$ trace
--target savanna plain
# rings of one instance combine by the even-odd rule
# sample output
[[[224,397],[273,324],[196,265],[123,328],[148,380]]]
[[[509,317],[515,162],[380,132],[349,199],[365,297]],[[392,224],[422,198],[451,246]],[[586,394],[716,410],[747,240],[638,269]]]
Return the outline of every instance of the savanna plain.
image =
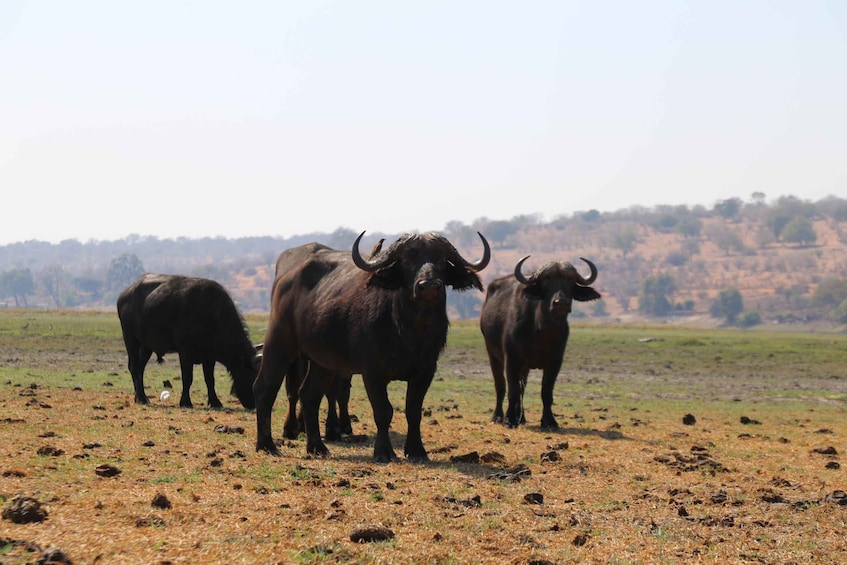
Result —
[[[847,479],[842,463],[847,425],[847,336],[839,334],[572,323],[571,338],[553,398],[559,430],[541,430],[540,372],[531,373],[525,396],[527,425],[512,430],[491,421],[495,393],[477,323],[453,322],[435,380],[424,402],[423,439],[431,460],[417,465],[403,460],[405,383],[392,383],[388,391],[395,409],[392,440],[401,460],[383,465],[371,461],[375,428],[360,377],[354,376],[351,403],[354,434],[329,444],[330,457],[308,458],[304,438],[280,441],[287,400],[282,393],[274,406],[273,430],[283,456],[255,453],[255,415],[229,396],[229,375],[218,365],[217,388],[226,408],[209,410],[200,367],[196,367],[191,409],[179,409],[179,362],[173,354],[146,370],[150,406],[135,405],[117,315],[108,312],[2,310],[0,324],[0,563],[45,563],[52,554],[79,563],[839,563],[847,556]],[[38,520],[15,521],[22,496],[38,507]],[[266,317],[252,314],[245,317],[255,342],[263,340]],[[168,380],[171,399],[159,400]]]

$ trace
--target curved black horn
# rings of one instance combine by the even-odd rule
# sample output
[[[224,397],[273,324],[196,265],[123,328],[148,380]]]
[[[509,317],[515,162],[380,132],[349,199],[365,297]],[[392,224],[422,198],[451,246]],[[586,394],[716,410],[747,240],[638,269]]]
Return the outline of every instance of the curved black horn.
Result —
[[[529,255],[524,257],[516,264],[514,272],[515,278],[520,282],[526,285],[531,284],[529,280],[525,277],[521,271],[522,266],[525,261],[531,256]]]
[[[593,262],[585,258],[579,258],[589,266],[590,270],[590,275],[588,279],[585,279],[580,276],[578,282],[579,285],[583,286],[587,286],[591,284],[596,280],[598,272],[596,267]]]
[[[383,260],[375,261],[368,261],[363,258],[359,250],[359,245],[361,238],[365,235],[365,230],[359,234],[354,243],[352,249],[352,258],[357,267],[368,272],[373,272],[385,266],[389,262],[389,257],[384,258]]]
[[[477,272],[482,270],[489,264],[491,256],[490,247],[485,237],[479,232],[477,232],[481,240],[484,247],[483,256],[479,261],[472,263],[468,261],[459,255],[459,257],[465,267],[472,271]]]

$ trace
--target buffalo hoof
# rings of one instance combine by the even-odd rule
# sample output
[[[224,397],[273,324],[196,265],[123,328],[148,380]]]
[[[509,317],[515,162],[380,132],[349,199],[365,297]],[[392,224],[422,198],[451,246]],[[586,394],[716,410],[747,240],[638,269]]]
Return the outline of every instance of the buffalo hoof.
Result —
[[[405,454],[408,461],[414,463],[424,463],[430,460],[426,452],[422,454],[411,454],[407,453]]]
[[[559,429],[560,426],[554,418],[550,417],[551,418],[545,418],[541,420],[541,428],[547,430],[554,430]]]
[[[317,442],[319,443],[307,445],[307,454],[314,457],[320,457],[320,458],[329,456],[329,449],[321,442]]]
[[[213,409],[222,409],[223,407],[222,403],[218,400],[214,400],[216,401],[211,401],[209,402],[209,406]]]
[[[404,454],[409,461],[414,462],[424,462],[429,460],[427,453],[420,439],[418,439],[411,441],[407,441],[404,447]]]
[[[398,460],[392,448],[386,451],[384,450],[379,451],[375,450],[373,458],[375,462],[380,463],[389,463],[394,462]]]
[[[277,457],[281,456],[281,453],[271,438],[267,438],[266,440],[258,440],[256,446],[256,452],[264,452]]]
[[[178,405],[182,408],[191,409],[193,408],[193,404],[189,401],[188,402],[180,401],[180,405]]]
[[[283,429],[283,438],[288,439],[295,440],[303,430],[296,420],[293,424],[288,422],[285,423]]]
[[[149,399],[146,395],[140,396],[136,395],[135,398],[135,402],[136,404],[149,405],[150,403]]]
[[[526,423],[523,411],[519,412],[516,410],[511,408],[505,412],[503,419],[503,423],[509,428],[516,428],[522,424]]]

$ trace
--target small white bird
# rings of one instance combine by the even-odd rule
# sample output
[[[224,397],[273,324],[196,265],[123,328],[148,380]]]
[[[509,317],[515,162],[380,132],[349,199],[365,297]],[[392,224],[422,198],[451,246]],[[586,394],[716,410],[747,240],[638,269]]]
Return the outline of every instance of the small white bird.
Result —
[[[160,394],[159,399],[164,402],[168,400],[169,399],[171,395],[169,391],[167,390],[163,390]]]

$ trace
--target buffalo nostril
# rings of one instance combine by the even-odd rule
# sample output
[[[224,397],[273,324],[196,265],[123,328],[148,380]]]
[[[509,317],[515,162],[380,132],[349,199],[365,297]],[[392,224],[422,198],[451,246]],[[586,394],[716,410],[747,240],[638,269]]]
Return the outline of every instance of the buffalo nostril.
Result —
[[[420,290],[433,289],[437,289],[441,287],[443,283],[439,280],[423,280],[417,282],[417,286]]]
[[[436,299],[443,294],[443,283],[439,280],[423,280],[415,282],[415,294],[416,296],[426,300]]]

